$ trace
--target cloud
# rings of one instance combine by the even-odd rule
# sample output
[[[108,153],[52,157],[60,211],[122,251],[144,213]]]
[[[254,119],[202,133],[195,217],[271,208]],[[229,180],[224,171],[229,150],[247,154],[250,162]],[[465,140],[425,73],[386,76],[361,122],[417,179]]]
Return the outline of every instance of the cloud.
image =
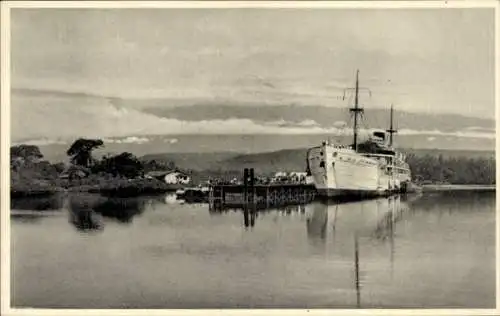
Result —
[[[68,143],[65,141],[60,140],[56,139],[41,138],[39,139],[31,139],[23,141],[13,142],[12,141],[11,146],[22,145],[20,144],[29,145],[41,146],[52,145],[64,145]]]
[[[143,137],[130,136],[122,139],[105,138],[104,141],[105,142],[110,143],[125,144],[129,144],[133,143],[140,144],[149,142],[150,140],[149,138]]]
[[[348,124],[344,121],[337,121],[333,123],[333,126],[340,128],[344,128],[347,127]]]
[[[495,133],[495,129],[494,128],[490,128],[475,126],[471,126],[466,128],[465,129],[465,130],[470,131],[475,131],[490,132]]]
[[[354,69],[360,67],[362,82],[374,90],[374,105],[394,102],[415,110],[448,111],[491,116],[494,108],[494,14],[489,10],[377,10],[369,13],[365,10],[235,10],[229,15],[225,10],[139,10],[134,12],[81,10],[68,11],[16,10],[12,17],[13,83],[56,89],[76,88],[111,95],[151,97],[153,91],[166,97],[176,95],[190,97],[202,96],[247,97],[258,102],[271,99],[304,101],[308,103],[331,102],[330,96],[337,96],[337,89],[352,85]],[[391,95],[383,97],[368,79],[376,77]],[[242,88],[237,78],[254,75],[265,80],[249,80]],[[343,77],[331,85],[332,75]],[[78,30],[78,36],[72,36],[72,30]],[[245,89],[251,89],[252,94],[248,96]],[[386,78],[395,84],[385,84]],[[41,49],[31,49],[35,45]]]
[[[178,142],[178,139],[176,138],[171,138],[173,139],[166,138],[168,139],[164,139],[163,142],[167,143],[174,144]]]
[[[296,124],[299,126],[307,127],[314,126],[319,126],[319,125],[316,121],[309,119],[302,121]]]
[[[55,97],[50,95],[38,96],[13,94],[12,119],[12,140],[31,139],[39,144],[46,143],[60,143],[69,142],[80,137],[104,138],[109,142],[129,144],[135,143],[140,144],[150,142],[146,135],[217,134],[285,134],[296,135],[313,134],[352,135],[352,131],[344,121],[332,122],[332,126],[322,127],[316,121],[309,119],[297,122],[281,119],[269,122],[263,122],[245,118],[212,119],[208,120],[188,121],[166,117],[161,117],[130,107],[121,106],[111,99],[101,98],[85,98],[76,100],[69,97]],[[480,131],[474,128],[468,128],[460,131],[450,132],[444,132],[437,130],[423,130],[401,129],[398,135],[454,136],[459,137],[495,139],[495,133]],[[176,138],[171,138],[169,143],[173,144],[177,142]],[[361,133],[367,134],[371,130],[360,130]]]
[[[419,135],[442,136],[450,136],[468,138],[478,138],[495,139],[497,134],[493,133],[476,132],[468,130],[451,132],[444,132],[437,130],[420,130],[402,129],[397,133],[400,135]]]
[[[266,126],[285,127],[301,127],[305,128],[310,127],[318,127],[321,125],[314,120],[310,119],[307,119],[299,122],[291,121],[286,121],[283,119],[279,119],[281,120],[272,121],[258,122]]]

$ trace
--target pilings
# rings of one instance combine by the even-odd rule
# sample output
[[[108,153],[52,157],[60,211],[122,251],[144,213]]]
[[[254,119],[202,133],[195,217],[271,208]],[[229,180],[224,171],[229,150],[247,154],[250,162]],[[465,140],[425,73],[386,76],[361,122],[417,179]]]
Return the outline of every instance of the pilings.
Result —
[[[243,208],[247,205],[252,205],[260,209],[308,203],[314,200],[316,196],[316,191],[314,185],[310,185],[297,183],[271,184],[265,185],[256,185],[254,169],[244,169],[244,177],[243,185],[216,185],[212,186],[209,196],[209,202],[212,208],[222,208],[226,207],[233,208]]]

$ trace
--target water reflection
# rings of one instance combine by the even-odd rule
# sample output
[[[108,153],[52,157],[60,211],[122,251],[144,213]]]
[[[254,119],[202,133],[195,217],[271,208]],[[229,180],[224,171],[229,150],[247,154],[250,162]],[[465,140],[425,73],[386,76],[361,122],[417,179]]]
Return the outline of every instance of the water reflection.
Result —
[[[408,204],[418,203],[418,208],[425,211],[447,210],[449,214],[454,212],[467,211],[470,209],[486,209],[491,205],[491,200],[496,198],[496,192],[485,192],[463,191],[444,191],[442,192],[429,192],[422,195],[418,198],[418,202],[409,199]],[[465,204],[470,205],[469,209],[465,209],[461,206]]]
[[[257,217],[261,214],[272,212],[279,216],[294,216],[299,214],[306,215],[306,228],[308,238],[312,244],[326,243],[329,229],[331,229],[332,239],[335,239],[335,235],[337,230],[352,237],[356,234],[364,238],[370,238],[381,241],[387,240],[393,232],[395,223],[399,222],[403,218],[403,214],[408,213],[409,207],[409,202],[413,203],[421,197],[415,195],[413,196],[393,196],[388,198],[384,198],[352,202],[315,202],[305,205],[292,205],[269,209],[257,209],[255,205],[249,204],[241,208],[231,209],[227,208],[221,209],[210,207],[208,212],[212,215],[217,215],[226,214],[229,212],[241,212],[243,216],[243,227],[254,227]]]
[[[276,208],[276,210],[280,212],[283,215],[294,215],[300,213],[305,213],[305,211],[306,205],[302,204],[297,204],[293,205],[288,205]]]
[[[250,227],[254,227],[256,218],[258,213],[257,212],[255,209],[246,208],[243,210],[244,218],[244,226],[248,228],[250,225]]]
[[[10,215],[11,219],[27,223],[37,223],[42,219],[49,216],[55,216],[59,215],[64,203],[64,197],[61,193],[46,197],[35,197],[15,198],[11,199],[11,210]]]
[[[398,197],[343,204],[314,203],[279,209],[258,210],[247,209],[216,211],[205,205],[165,205],[165,196],[147,197],[144,211],[132,211],[127,225],[118,225],[114,212],[123,207],[142,208],[140,203],[120,202],[98,196],[74,196],[64,209],[70,209],[71,225],[88,234],[106,229],[106,234],[99,234],[99,243],[90,242],[72,229],[57,229],[67,224],[66,212],[43,212],[64,214],[53,220],[45,219],[41,225],[26,225],[16,222],[11,225],[15,243],[13,279],[16,289],[12,300],[15,306],[45,308],[66,307],[79,308],[91,305],[97,308],[121,308],[125,297],[132,308],[231,308],[244,306],[266,308],[351,308],[356,307],[417,308],[490,307],[494,302],[494,203],[490,198],[484,209],[474,209],[474,205],[483,205],[482,199],[470,198],[470,203],[457,196],[458,202],[450,198],[428,194],[417,201],[415,197]],[[76,274],[97,282],[81,282],[75,286],[65,286]],[[137,292],[148,293],[147,299],[134,300],[129,285],[137,287]],[[99,207],[116,209],[105,217],[96,211]],[[54,290],[52,297],[38,295],[49,288]],[[174,291],[165,291],[165,284],[175,284]],[[443,205],[454,213],[450,216],[438,205]],[[440,213],[444,214],[441,222],[433,221]],[[56,230],[62,243],[52,237]],[[69,251],[71,256],[61,256]]]
[[[102,218],[96,213],[92,210],[88,209],[77,209],[71,208],[69,215],[70,216],[69,221],[72,224],[80,231],[87,231],[102,230],[104,225],[103,226]]]
[[[332,227],[332,231],[342,231],[350,235],[356,234],[363,237],[372,237],[381,240],[385,240],[393,228],[394,223],[400,220],[405,212],[408,210],[408,206],[404,200],[399,196],[391,196],[393,197],[354,202],[350,203],[328,203],[320,202],[312,204],[312,209],[308,216],[308,231],[322,233],[307,233],[311,236],[326,236],[326,227]],[[331,218],[331,225],[327,225],[329,218]]]
[[[387,211],[378,222],[374,231],[372,237],[378,240],[384,241],[393,236],[394,226],[395,222],[399,221],[402,217],[402,213],[408,208],[406,206],[403,202],[402,204],[400,199],[395,198],[393,199],[388,199],[387,207]]]
[[[138,198],[111,198],[100,202],[96,204],[93,208],[94,211],[101,214],[102,216],[115,219],[122,223],[130,223],[135,216],[142,214],[145,208],[146,204],[146,200]]]
[[[93,195],[89,195],[83,194],[81,195],[71,195],[68,199],[69,221],[77,230],[82,231],[89,231],[102,230],[104,226],[103,222],[102,217],[93,210],[93,206],[96,204],[100,197]]]
[[[63,208],[64,198],[63,194],[56,194],[51,196],[45,197],[37,197],[15,198],[11,199],[11,209],[16,210],[33,210],[37,211],[58,210]]]
[[[104,229],[103,218],[115,219],[120,223],[125,223],[130,224],[135,216],[142,214],[147,205],[154,202],[149,198],[109,198],[98,195],[86,194],[80,194],[76,195],[70,195],[68,205],[70,221],[78,230],[93,230]]]
[[[353,288],[356,293],[356,305],[361,307],[363,285],[368,272],[362,268],[366,264],[365,259],[377,244],[382,245],[387,245],[390,249],[387,256],[389,262],[388,269],[389,276],[392,280],[394,272],[395,242],[395,225],[409,215],[408,198],[400,196],[347,203],[314,203],[309,206],[307,217],[307,237],[310,245],[325,254],[328,249],[329,255],[345,258],[351,258],[354,269],[353,282]],[[418,196],[412,196],[409,201],[416,202]],[[383,248],[377,253],[384,254]]]
[[[167,204],[174,204],[180,202],[177,199],[177,195],[174,193],[169,193],[164,196],[164,203]]]
[[[310,241],[315,245],[319,240],[322,244],[326,242],[327,233],[328,215],[328,207],[325,207],[325,204],[318,203],[313,205],[313,210],[310,216],[308,216],[306,221],[307,225],[307,235]]]

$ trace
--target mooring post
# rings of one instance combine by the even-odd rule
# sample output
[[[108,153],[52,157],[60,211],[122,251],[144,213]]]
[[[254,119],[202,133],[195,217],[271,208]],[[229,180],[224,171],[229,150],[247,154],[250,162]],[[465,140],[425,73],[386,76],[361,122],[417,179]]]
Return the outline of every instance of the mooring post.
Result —
[[[224,206],[225,204],[225,195],[224,186],[221,186],[220,189],[220,194],[221,206]]]
[[[255,223],[256,203],[257,203],[256,196],[255,181],[255,177],[254,168],[250,168],[249,173],[249,180],[251,196],[250,197],[250,206],[249,204],[250,212],[250,226],[253,227]]]
[[[248,168],[245,168],[244,171],[244,185],[243,190],[244,195],[243,204],[245,204],[245,206],[248,202],[248,188],[249,172]]]
[[[249,171],[249,190],[251,195],[250,196],[250,203],[253,205],[255,202],[255,183],[254,168],[250,168]]]
[[[266,209],[269,208],[269,185],[266,185],[265,197],[266,205]]]

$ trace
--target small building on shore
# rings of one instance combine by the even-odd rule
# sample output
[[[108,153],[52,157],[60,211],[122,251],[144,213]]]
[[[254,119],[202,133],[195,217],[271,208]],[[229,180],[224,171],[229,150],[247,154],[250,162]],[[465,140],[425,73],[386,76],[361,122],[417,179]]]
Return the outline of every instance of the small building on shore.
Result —
[[[66,166],[65,170],[60,173],[59,176],[60,179],[69,179],[67,180],[81,179],[86,177],[90,174],[90,170],[87,168],[75,165],[70,165]]]
[[[178,185],[186,185],[190,183],[191,179],[189,175],[183,172],[176,170],[171,170],[169,171],[154,171],[148,172],[145,176],[148,178],[154,178],[164,182],[167,184]]]

